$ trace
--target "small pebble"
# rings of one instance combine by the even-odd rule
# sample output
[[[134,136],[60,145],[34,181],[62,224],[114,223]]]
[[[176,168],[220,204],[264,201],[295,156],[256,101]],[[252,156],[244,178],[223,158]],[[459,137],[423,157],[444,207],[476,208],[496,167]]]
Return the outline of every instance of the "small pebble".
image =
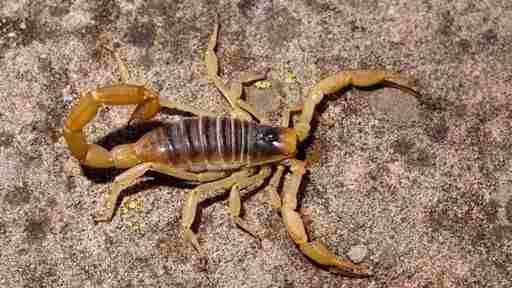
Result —
[[[350,259],[352,261],[357,264],[358,263],[362,262],[366,255],[367,255],[368,251],[367,247],[363,245],[355,245],[357,246],[353,246],[347,254],[347,255]]]

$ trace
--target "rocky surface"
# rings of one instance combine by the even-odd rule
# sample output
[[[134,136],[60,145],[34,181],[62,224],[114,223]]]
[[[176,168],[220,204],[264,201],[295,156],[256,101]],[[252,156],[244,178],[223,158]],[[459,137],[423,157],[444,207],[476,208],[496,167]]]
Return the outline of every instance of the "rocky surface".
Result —
[[[475,1],[460,0],[316,1],[209,1],[3,0],[0,8],[0,197],[3,206],[0,215],[0,287],[512,287],[512,2],[505,0]],[[321,239],[340,256],[356,248],[365,252],[363,261],[371,266],[374,276],[368,279],[347,279],[320,269],[300,254],[287,235],[279,216],[268,206],[265,192],[245,197],[245,217],[265,237],[261,245],[230,222],[226,209],[226,198],[216,195],[203,205],[197,227],[201,243],[208,252],[204,259],[183,243],[180,228],[181,209],[186,193],[192,188],[170,178],[157,175],[126,193],[112,222],[95,225],[91,217],[97,201],[118,171],[83,169],[69,154],[62,137],[62,122],[79,93],[118,80],[114,61],[99,48],[106,41],[118,47],[129,66],[132,83],[148,83],[164,97],[220,113],[227,113],[227,103],[207,81],[203,54],[218,13],[221,27],[218,51],[224,79],[235,79],[241,70],[268,71],[274,85],[266,94],[249,87],[248,99],[273,119],[288,104],[297,103],[316,81],[343,68],[381,68],[398,70],[417,79],[415,86],[424,96],[416,99],[395,89],[350,90],[328,97],[318,112],[314,137],[305,150],[310,165],[301,200],[301,210],[312,238]],[[131,137],[130,129],[123,128],[131,109],[111,107],[103,109],[87,131],[91,140],[111,145]]]

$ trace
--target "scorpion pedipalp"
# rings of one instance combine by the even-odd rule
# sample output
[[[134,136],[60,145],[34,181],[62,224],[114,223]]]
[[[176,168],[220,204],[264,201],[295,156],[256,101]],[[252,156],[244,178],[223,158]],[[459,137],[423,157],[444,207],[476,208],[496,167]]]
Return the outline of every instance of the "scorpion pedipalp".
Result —
[[[318,82],[311,90],[302,107],[302,112],[298,121],[295,125],[300,142],[308,137],[311,128],[311,124],[316,106],[322,101],[325,95],[331,94],[351,85],[358,87],[370,87],[380,84],[399,89],[407,93],[416,97],[421,95],[413,89],[404,85],[399,84],[394,81],[406,81],[407,83],[408,78],[398,73],[386,70],[347,70],[341,71]]]

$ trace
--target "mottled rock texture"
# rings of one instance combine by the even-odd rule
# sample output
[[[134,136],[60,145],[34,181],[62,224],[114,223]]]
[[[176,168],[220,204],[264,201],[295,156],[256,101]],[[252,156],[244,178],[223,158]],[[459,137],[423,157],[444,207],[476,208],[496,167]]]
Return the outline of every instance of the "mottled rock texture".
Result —
[[[300,0],[187,1],[141,0],[113,1],[2,0],[0,6],[0,185],[0,287],[512,287],[512,2],[508,0],[434,0],[338,1]],[[226,210],[226,198],[216,195],[203,206],[196,229],[207,252],[206,260],[182,243],[180,212],[186,193],[192,188],[171,178],[150,174],[151,179],[127,192],[112,223],[94,224],[91,217],[99,196],[119,172],[84,169],[69,155],[62,137],[62,122],[79,93],[118,80],[114,61],[98,47],[111,39],[129,65],[132,83],[148,83],[164,97],[220,113],[228,112],[226,102],[207,80],[203,54],[218,13],[221,26],[218,53],[224,79],[233,79],[243,70],[267,71],[274,82],[270,93],[250,92],[248,99],[275,120],[287,103],[297,103],[316,81],[339,70],[353,68],[383,68],[401,71],[417,79],[416,88],[424,95],[418,100],[393,88],[350,90],[328,97],[320,107],[313,139],[305,151],[310,164],[300,203],[311,238],[324,240],[338,255],[346,255],[353,246],[362,245],[375,276],[368,279],[347,279],[321,269],[301,255],[288,237],[279,216],[271,209],[263,192],[245,197],[245,217],[265,237],[262,246],[231,223]],[[132,137],[132,130],[124,128],[131,109],[111,107],[101,110],[93,125],[86,129],[91,140],[109,146]]]

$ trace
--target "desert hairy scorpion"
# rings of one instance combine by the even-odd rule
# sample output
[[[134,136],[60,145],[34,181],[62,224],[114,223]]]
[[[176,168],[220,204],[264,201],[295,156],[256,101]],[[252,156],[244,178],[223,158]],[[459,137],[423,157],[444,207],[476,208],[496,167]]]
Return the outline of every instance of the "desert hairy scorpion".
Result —
[[[85,166],[103,168],[113,167],[127,169],[115,179],[95,217],[96,221],[109,221],[113,216],[121,191],[137,183],[147,171],[154,171],[181,179],[202,183],[188,193],[184,207],[181,221],[185,239],[198,251],[203,252],[192,228],[201,194],[213,190],[229,190],[229,212],[236,224],[256,237],[252,230],[240,217],[241,202],[240,191],[257,189],[268,180],[267,190],[273,207],[278,208],[290,237],[307,257],[323,267],[334,268],[344,275],[356,277],[365,277],[369,275],[368,266],[341,259],[328,250],[321,242],[309,240],[300,214],[296,211],[299,186],[306,171],[305,162],[296,159],[297,145],[308,137],[315,109],[325,96],[349,86],[367,87],[379,84],[398,88],[410,94],[419,96],[413,89],[399,84],[395,80],[404,80],[405,76],[386,70],[349,70],[339,72],[318,82],[311,90],[301,107],[291,109],[283,116],[281,126],[262,125],[262,117],[248,103],[241,99],[243,84],[263,79],[264,75],[247,72],[240,74],[240,79],[228,86],[218,74],[218,59],[215,53],[218,30],[218,24],[209,39],[206,57],[208,77],[228,101],[232,109],[231,116],[220,116],[186,105],[163,99],[154,91],[144,86],[128,84],[128,72],[118,55],[114,53],[118,61],[122,82],[82,93],[78,102],[71,110],[64,124],[64,136],[72,156]],[[137,105],[129,122],[149,120],[164,107],[191,113],[194,117],[185,117],[173,122],[167,123],[147,133],[134,143],[115,146],[110,151],[96,144],[88,143],[83,129],[95,116],[101,105]],[[291,113],[299,113],[296,123],[291,123]],[[289,176],[280,187],[285,173]]]

